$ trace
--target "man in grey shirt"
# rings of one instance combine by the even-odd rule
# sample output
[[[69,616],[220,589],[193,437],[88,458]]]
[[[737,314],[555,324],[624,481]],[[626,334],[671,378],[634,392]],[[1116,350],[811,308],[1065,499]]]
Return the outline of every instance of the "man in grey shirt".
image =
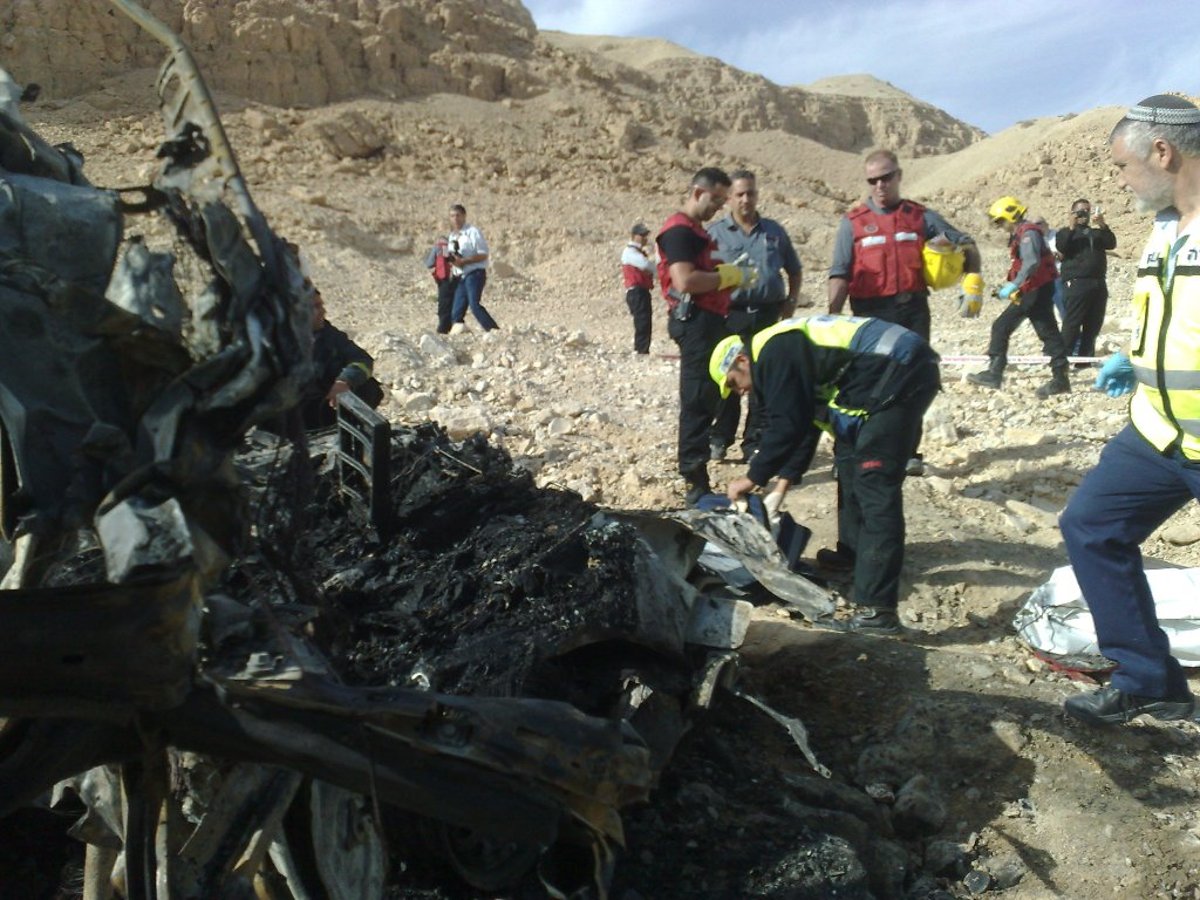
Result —
[[[729,334],[738,334],[746,346],[750,345],[752,335],[794,313],[801,284],[802,266],[788,233],[779,222],[759,215],[756,175],[749,170],[741,169],[731,173],[731,213],[707,226],[707,231],[716,243],[720,257],[727,263],[744,256],[760,274],[754,287],[741,287],[732,294],[726,324]],[[722,459],[734,440],[741,415],[741,397],[734,394],[721,402],[710,433],[710,457],[715,460]],[[757,403],[751,394],[742,440],[743,460],[748,461],[756,449],[761,426]]]
[[[848,298],[855,316],[878,318],[904,326],[930,342],[931,319],[928,301],[929,291],[924,279],[922,251],[926,243],[946,242],[963,250],[965,274],[981,272],[981,258],[973,238],[952,227],[940,214],[901,196],[902,170],[893,151],[881,149],[867,155],[864,166],[870,193],[863,203],[849,211],[839,223],[828,280],[828,307],[830,314],[840,314]],[[924,474],[924,465],[916,446],[905,470],[912,475]]]

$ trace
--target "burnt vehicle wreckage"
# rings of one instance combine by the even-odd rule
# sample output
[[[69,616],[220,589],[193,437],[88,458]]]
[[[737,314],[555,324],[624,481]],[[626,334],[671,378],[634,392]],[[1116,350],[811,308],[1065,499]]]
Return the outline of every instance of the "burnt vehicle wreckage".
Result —
[[[157,86],[167,132],[153,186],[115,191],[91,186],[72,147],[50,145],[24,124],[14,105],[0,103],[0,520],[13,557],[0,592],[0,814],[67,794],[84,811],[70,832],[87,844],[83,896],[168,897],[378,897],[386,890],[389,834],[422,840],[478,890],[497,890],[534,870],[551,896],[605,896],[623,837],[621,810],[647,798],[681,735],[720,689],[731,688],[749,607],[733,590],[697,582],[697,559],[706,542],[733,554],[757,583],[810,619],[832,609],[825,591],[789,571],[766,530],[744,516],[602,512],[566,492],[542,489],[481,437],[455,444],[434,424],[395,430],[362,403],[344,395],[336,431],[309,440],[289,415],[308,377],[312,290],[295,255],[253,204],[196,65],[179,39],[130,0],[110,0],[170,49]],[[817,770],[798,721],[784,723]],[[145,235],[128,233],[126,220],[145,222]]]

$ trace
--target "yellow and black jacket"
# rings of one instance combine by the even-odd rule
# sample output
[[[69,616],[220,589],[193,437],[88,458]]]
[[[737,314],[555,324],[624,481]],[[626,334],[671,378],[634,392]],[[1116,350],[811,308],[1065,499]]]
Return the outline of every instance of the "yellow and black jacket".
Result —
[[[754,335],[750,350],[754,392],[764,414],[764,427],[758,451],[750,462],[748,476],[761,485],[777,474],[797,481],[810,464],[822,428],[831,431],[838,440],[854,440],[863,421],[916,388],[938,380],[937,356],[920,336],[902,326],[871,318],[819,315],[786,319]]]
[[[1200,231],[1178,235],[1178,215],[1173,209],[1160,213],[1140,261],[1134,289],[1135,326],[1131,342],[1131,359],[1138,384],[1130,405],[1130,420],[1140,434],[1164,454],[1178,447],[1188,460],[1200,460]]]

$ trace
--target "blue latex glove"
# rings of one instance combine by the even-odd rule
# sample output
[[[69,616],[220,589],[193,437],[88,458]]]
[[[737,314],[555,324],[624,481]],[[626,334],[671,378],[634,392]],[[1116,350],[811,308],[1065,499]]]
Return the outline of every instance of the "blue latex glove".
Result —
[[[1132,392],[1136,383],[1132,365],[1130,359],[1123,353],[1118,352],[1111,355],[1102,366],[1094,384],[1095,389],[1104,391],[1111,397],[1119,397]]]
[[[1009,299],[1011,295],[1018,290],[1018,286],[1011,282],[1007,282],[999,288],[997,296],[1001,299]]]

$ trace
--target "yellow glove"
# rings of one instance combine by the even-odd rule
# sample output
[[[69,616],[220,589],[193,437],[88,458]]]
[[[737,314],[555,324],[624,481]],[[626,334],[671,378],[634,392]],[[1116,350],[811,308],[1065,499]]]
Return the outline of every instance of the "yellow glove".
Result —
[[[716,271],[720,279],[718,287],[720,291],[737,288],[741,286],[745,275],[744,270],[738,265],[724,263],[717,266]]]
[[[962,279],[959,311],[961,316],[967,318],[973,318],[978,316],[981,310],[984,285],[981,275],[977,273],[967,273]]]

